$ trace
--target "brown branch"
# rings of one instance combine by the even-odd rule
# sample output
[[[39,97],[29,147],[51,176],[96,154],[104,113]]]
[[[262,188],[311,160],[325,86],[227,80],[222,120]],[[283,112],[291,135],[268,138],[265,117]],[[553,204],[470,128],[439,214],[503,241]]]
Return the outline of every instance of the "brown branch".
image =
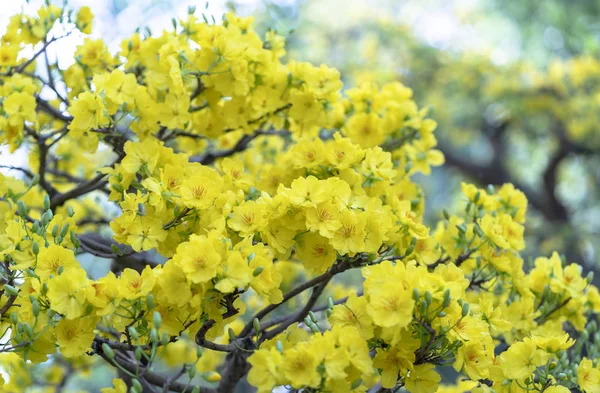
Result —
[[[545,314],[543,315],[538,316],[535,320],[536,323],[540,324],[546,321],[553,314],[558,311],[569,303],[572,297],[568,297],[560,303],[555,306]]]
[[[239,337],[247,336],[253,330],[253,320],[255,319],[262,320],[264,317],[277,308],[304,291],[310,288],[320,284],[325,281],[329,281],[334,275],[345,271],[351,268],[350,264],[346,262],[341,262],[336,265],[332,266],[328,271],[296,287],[283,295],[283,298],[281,302],[277,304],[271,304],[255,314],[249,323],[244,328],[238,336]]]
[[[0,168],[11,170],[15,170],[21,172],[26,175],[30,179],[34,177],[34,175],[32,172],[25,168],[17,167],[9,165],[0,165]]]
[[[55,195],[51,199],[51,209],[53,210],[57,207],[62,206],[66,202],[71,199],[73,199],[86,194],[95,190],[99,190],[109,183],[105,178],[107,176],[104,174],[98,174],[97,176],[77,186],[69,191]]]
[[[206,333],[217,323],[212,319],[208,319],[200,328],[196,334],[195,339],[196,344],[205,348],[217,351],[224,352],[231,352],[235,348],[235,344],[231,343],[227,345],[219,344],[210,341],[205,339]]]
[[[40,186],[46,191],[48,195],[51,199],[59,193],[46,179],[46,174],[47,160],[49,147],[45,144],[45,140],[42,138],[38,138],[39,160],[39,170],[38,168],[39,182]]]
[[[57,119],[65,122],[69,122],[73,120],[73,116],[63,114],[60,110],[56,108],[46,101],[37,95],[35,97],[37,105],[37,109],[41,111],[45,112],[50,115]]]
[[[287,329],[290,325],[294,323],[301,322],[309,313],[315,304],[329,282],[332,279],[333,275],[329,276],[322,282],[315,287],[311,296],[302,310],[295,315],[290,318],[286,320],[275,328],[264,333],[261,337],[260,342],[273,338]]]
[[[159,387],[164,387],[169,378],[153,372],[146,368],[143,368],[139,365],[131,362],[125,359],[119,358],[110,359],[107,355],[102,352],[101,345],[97,345],[94,351],[108,363],[112,365],[118,364],[119,365],[130,373],[135,375],[139,373],[143,374],[143,378],[152,385]],[[214,389],[201,386],[196,386],[189,384],[185,384],[175,381],[171,381],[169,384],[169,390],[181,393],[191,393],[196,389],[201,393],[217,393]]]
[[[38,56],[45,52],[49,45],[50,45],[54,42],[67,36],[71,33],[70,32],[62,36],[54,37],[48,41],[45,41],[41,49],[36,52],[33,56],[24,63],[21,64],[15,68],[10,70],[9,71],[7,76],[14,75],[12,74],[20,73],[26,69],[29,65],[33,63]]]
[[[260,324],[261,330],[265,330],[273,326],[277,325],[286,321],[294,316],[289,314],[279,317],[275,318],[271,320]],[[314,307],[310,310],[315,313],[324,311],[328,309],[329,305],[325,305]],[[332,305],[338,305],[346,303],[350,296],[347,296],[334,301]],[[361,290],[356,293],[357,296],[363,296],[363,291]]]
[[[0,316],[2,316],[13,306],[15,301],[16,301],[17,297],[16,295],[12,295],[10,296],[9,296],[5,304],[0,309]]]

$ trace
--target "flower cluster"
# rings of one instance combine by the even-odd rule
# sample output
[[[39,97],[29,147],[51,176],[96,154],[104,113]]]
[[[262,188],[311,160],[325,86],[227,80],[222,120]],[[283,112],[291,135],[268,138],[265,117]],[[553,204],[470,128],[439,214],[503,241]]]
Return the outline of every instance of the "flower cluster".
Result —
[[[24,178],[0,175],[0,333],[0,366],[9,376],[0,380],[0,391],[21,392],[31,387],[64,389],[72,375],[93,375],[97,365],[106,364],[120,376],[103,393],[152,391],[233,392],[242,377],[263,393],[282,385],[309,392],[364,392],[376,386],[390,390],[404,388],[413,393],[442,391],[514,392],[529,391],[563,393],[572,388],[595,393],[600,376],[597,360],[600,336],[594,314],[600,310],[600,294],[576,264],[567,264],[557,253],[526,266],[522,255],[528,198],[510,184],[484,190],[468,184],[462,186],[466,208],[464,214],[446,214],[431,230],[424,220],[424,195],[412,177],[444,163],[433,132],[437,124],[413,102],[411,90],[396,82],[380,86],[369,84],[343,91],[338,70],[284,59],[285,38],[270,30],[263,39],[252,29],[252,20],[228,13],[221,24],[197,19],[195,9],[159,37],[139,32],[123,42],[118,53],[111,53],[103,41],[87,37],[74,53],[74,63],[64,70],[45,59],[49,81],[36,74],[35,64],[55,40],[53,25],[61,22],[73,34],[90,34],[94,21],[89,9],[72,11],[47,5],[34,16],[14,16],[0,48],[0,136],[12,150],[28,149],[28,168],[9,167]],[[462,376],[456,385],[444,385],[438,370],[449,365]],[[28,59],[18,58],[29,45],[42,46]]]

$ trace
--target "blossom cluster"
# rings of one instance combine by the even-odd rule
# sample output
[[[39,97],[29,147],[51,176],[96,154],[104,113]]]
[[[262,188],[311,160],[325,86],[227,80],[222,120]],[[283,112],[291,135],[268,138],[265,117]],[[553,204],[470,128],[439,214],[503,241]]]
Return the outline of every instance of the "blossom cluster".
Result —
[[[424,222],[424,193],[412,177],[444,162],[434,134],[436,123],[412,100],[412,91],[396,81],[380,87],[370,83],[343,91],[338,70],[284,59],[285,38],[269,30],[263,39],[252,29],[252,19],[228,13],[220,24],[197,18],[195,8],[161,35],[134,33],[113,55],[101,39],[86,38],[66,70],[46,60],[47,79],[36,74],[39,57],[55,40],[53,26],[59,22],[78,34],[91,34],[93,16],[88,8],[73,11],[44,5],[36,16],[13,16],[0,48],[0,136],[12,151],[29,149],[29,168],[7,167],[22,174],[23,178],[0,175],[0,247],[3,257],[0,267],[0,364],[9,377],[0,379],[0,390],[8,392],[64,387],[69,376],[93,374],[96,364],[106,364],[120,376],[103,393],[141,392],[153,388],[183,392],[232,392],[243,377],[261,393],[282,385],[309,392],[364,392],[376,386],[392,390],[404,387],[412,393],[443,391],[514,392],[531,391],[562,393],[574,389],[596,393],[600,375],[597,360],[600,337],[594,315],[600,310],[600,294],[576,264],[567,264],[558,254],[537,258],[529,267],[523,258],[527,197],[510,184],[485,190],[463,183],[464,214],[447,214],[431,228]],[[110,262],[110,271],[96,277],[82,263],[91,256]],[[455,386],[443,382],[438,370],[449,365],[462,376]],[[29,45],[42,46],[31,58],[18,58]]]

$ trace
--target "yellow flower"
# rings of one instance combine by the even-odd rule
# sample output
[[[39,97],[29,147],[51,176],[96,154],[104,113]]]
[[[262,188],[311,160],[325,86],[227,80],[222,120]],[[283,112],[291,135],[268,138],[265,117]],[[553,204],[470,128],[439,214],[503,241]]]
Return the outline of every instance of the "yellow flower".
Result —
[[[276,385],[278,385],[281,380],[281,368],[283,364],[283,357],[279,351],[276,348],[272,347],[268,349],[261,349],[254,352],[248,359],[248,361],[252,366],[248,374],[248,382],[253,386],[258,387],[258,393],[270,393]]]
[[[415,366],[413,370],[409,371],[407,378],[405,378],[405,386],[407,391],[411,393],[432,393],[437,391],[439,383],[441,379],[440,375],[434,370],[435,365],[431,364],[421,364]]]
[[[329,199],[330,195],[326,186],[326,182],[321,181],[312,175],[306,178],[301,177],[294,180],[289,189],[282,190],[281,193],[287,197],[292,205],[297,206],[308,207],[315,206]]]
[[[531,338],[525,338],[525,340],[521,342],[517,342],[511,345],[508,349],[500,355],[505,376],[510,379],[524,380],[532,375],[536,368],[544,364],[549,357],[548,353],[537,348],[536,344]]]
[[[544,392],[547,393],[569,393],[572,391],[571,390],[564,386],[556,385],[555,386],[551,386],[545,389]]]
[[[69,129],[74,131],[80,136],[82,132],[108,125],[109,121],[104,104],[98,95],[90,92],[85,92],[80,94],[68,109],[74,119],[69,125]]]
[[[79,9],[79,11],[77,14],[75,23],[77,27],[82,33],[87,34],[92,34],[92,23],[94,16],[89,7],[84,6]]]
[[[345,135],[347,135],[353,141],[358,143],[362,147],[368,148],[376,146],[380,144],[385,140],[386,136],[383,132],[383,128],[380,117],[374,112],[368,113],[359,113],[350,117],[346,123],[343,130]]]
[[[378,349],[373,361],[373,366],[381,370],[381,385],[385,388],[391,389],[396,385],[400,371],[411,369],[415,361],[415,351],[419,348],[420,344],[419,340],[405,336],[391,347],[384,349]]]
[[[216,289],[223,293],[231,293],[237,288],[243,288],[248,285],[252,278],[252,274],[253,272],[248,265],[248,261],[237,251],[228,252],[227,258],[222,267],[223,269],[223,276],[215,286]]]
[[[214,170],[203,167],[196,171],[192,177],[188,179],[184,179],[179,189],[183,202],[187,207],[199,209],[206,209],[211,206],[222,191],[223,187],[223,180]]]
[[[264,204],[253,201],[247,201],[233,208],[233,212],[231,217],[227,222],[228,226],[235,231],[239,232],[240,236],[247,236],[252,234],[265,228],[268,223],[266,206]]]
[[[325,272],[336,260],[336,253],[333,247],[329,243],[328,239],[325,238],[316,233],[308,232],[297,239],[296,248],[296,257],[310,270],[318,274]]]
[[[369,294],[369,303],[367,310],[376,325],[383,327],[393,327],[399,329],[403,328],[409,325],[412,320],[414,301],[412,297],[412,293],[407,290],[400,284],[393,282],[387,282],[380,288]]]
[[[19,51],[19,46],[0,45],[0,67],[11,67],[17,65],[17,58]]]
[[[110,272],[105,276],[91,284],[87,291],[86,297],[88,302],[96,308],[96,315],[102,316],[107,315],[115,311],[117,305],[120,298],[120,292],[121,288],[118,280],[114,273]]]
[[[128,268],[124,269],[119,279],[121,290],[120,292],[125,299],[135,299],[145,297],[153,288],[156,282],[156,278],[152,269],[148,266],[146,266],[140,275],[137,271]]]
[[[29,121],[34,122],[36,118],[35,110],[36,106],[35,98],[30,94],[23,92],[15,92],[6,97],[3,103],[4,111],[9,115],[11,119],[15,119],[15,122]]]
[[[492,243],[501,248],[506,249],[510,248],[510,245],[504,236],[504,229],[501,223],[498,222],[498,220],[491,216],[486,214],[480,221],[480,226],[482,230],[485,235]]]
[[[592,360],[585,358],[584,357],[581,361],[577,370],[577,381],[580,388],[583,392],[588,393],[600,393],[600,369],[593,366]]]
[[[363,157],[364,153],[360,148],[352,143],[350,139],[346,138],[342,138],[340,134],[336,133],[334,136],[334,140],[326,144],[326,156],[329,163],[339,169],[343,169],[348,168],[357,163]]]
[[[559,351],[567,349],[574,345],[575,341],[574,339],[570,338],[569,334],[565,333],[564,335],[558,336],[550,336],[546,337],[536,336],[532,336],[532,339],[540,349],[550,353],[555,353]]]
[[[68,319],[74,319],[80,317],[84,312],[84,307],[86,300],[86,292],[89,282],[87,278],[86,271],[80,268],[76,268],[67,270],[61,274],[47,281],[48,289],[48,297],[51,309],[63,315]]]
[[[486,379],[489,375],[489,368],[492,364],[493,360],[493,346],[490,338],[489,342],[485,343],[480,340],[472,340],[464,342],[459,348],[457,352],[455,361],[453,365],[456,371],[463,370],[472,380]]]
[[[177,251],[172,261],[179,265],[190,281],[194,283],[204,283],[209,281],[217,275],[217,268],[221,261],[221,255],[215,246],[215,241],[203,235],[192,235],[188,242],[183,243],[178,246]]]
[[[305,386],[315,388],[320,385],[321,377],[317,369],[320,361],[308,344],[302,343],[284,352],[282,371],[285,378],[289,381],[291,386],[297,389]]]
[[[127,393],[128,389],[126,384],[123,380],[119,378],[116,378],[112,380],[112,381],[114,388],[103,388],[101,389],[101,393]]]
[[[149,250],[158,247],[159,243],[165,240],[167,236],[167,232],[163,228],[163,226],[160,221],[153,217],[147,216],[141,216],[135,218],[128,229],[127,243],[136,251]]]
[[[337,230],[339,229],[342,224],[340,220],[340,211],[342,210],[340,205],[331,201],[326,201],[314,207],[311,207],[306,210],[306,225],[309,230],[319,232],[320,235],[328,238],[332,238]]]
[[[127,141],[124,146],[125,157],[122,161],[121,166],[127,173],[136,174],[142,167],[146,168],[149,173],[153,172],[158,162],[159,156],[159,143],[151,138],[148,138],[141,142],[135,142]]]
[[[366,231],[365,233],[366,220],[365,213],[358,212],[358,213],[347,209],[342,212],[340,216],[340,226],[329,243],[341,254],[360,252],[365,243]]]
[[[97,91],[101,91],[103,92],[107,102],[107,108],[110,114],[114,114],[120,106],[125,103],[130,107],[134,106],[134,102],[138,89],[137,81],[133,74],[127,74],[121,70],[117,69],[109,73],[95,75],[93,81]]]
[[[367,311],[367,301],[365,296],[350,295],[345,303],[334,306],[332,315],[328,319],[330,324],[333,326],[340,325],[344,327],[348,326],[352,326],[356,328],[360,334],[362,338],[367,340],[373,336],[373,321],[368,312]]]
[[[74,320],[65,319],[61,319],[57,325],[55,330],[58,344],[62,355],[68,358],[84,355],[86,351],[90,349],[95,336],[94,331],[97,321],[95,318],[85,317],[87,318],[78,318]]]
[[[43,280],[49,279],[50,275],[57,276],[59,268],[63,268],[63,272],[67,270],[79,268],[81,266],[76,259],[73,251],[54,244],[52,244],[47,248],[42,248],[39,253],[37,259],[36,274]]]

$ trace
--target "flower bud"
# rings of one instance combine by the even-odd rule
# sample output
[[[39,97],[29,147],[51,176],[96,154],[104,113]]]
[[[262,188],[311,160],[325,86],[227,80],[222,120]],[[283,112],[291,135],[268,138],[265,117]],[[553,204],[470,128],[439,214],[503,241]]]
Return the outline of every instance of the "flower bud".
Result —
[[[260,325],[260,320],[259,322],[258,318],[254,318],[253,321],[253,327],[257,335],[258,334],[259,334],[261,330]]]
[[[425,301],[429,306],[432,302],[432,295],[430,291],[426,291],[425,296]]]
[[[205,377],[205,380],[208,382],[218,382],[221,380],[221,376],[220,374],[216,372],[213,372],[211,373]]]
[[[263,271],[264,270],[263,266],[258,266],[253,272],[253,276],[256,277],[260,275]]]
[[[37,241],[34,241],[32,245],[32,250],[33,254],[37,256],[38,255],[40,250],[39,247],[39,243],[38,245]]]
[[[161,314],[157,311],[156,310],[153,314],[153,325],[156,329],[160,329],[162,323],[162,319]]]
[[[362,383],[363,382],[361,378],[359,378],[353,382],[351,386],[351,390],[357,389]]]
[[[308,316],[304,318],[304,324],[309,327],[312,325],[313,325],[313,323],[309,317]]]
[[[34,334],[32,329],[30,325],[26,322],[24,322],[23,325],[23,329],[26,335],[31,339],[33,338]]]
[[[150,333],[149,337],[151,342],[155,344],[158,343],[159,339],[157,330],[154,328],[152,328],[150,332]]]
[[[39,302],[38,304],[37,300],[33,300],[35,301],[32,301],[32,313],[36,318],[39,314],[40,310]]]
[[[147,299],[147,308],[150,309],[154,308],[155,306],[154,300],[152,294],[148,294]]]
[[[24,219],[27,215],[28,211],[28,209],[25,204],[21,201],[20,200],[17,204],[17,208],[19,216]]]
[[[279,340],[277,340],[276,344],[276,348],[282,355],[283,353],[283,345],[281,341]]]
[[[143,390],[143,388],[141,384],[138,379],[135,378],[131,380],[132,384],[131,390],[135,390],[136,393],[141,393]]]
[[[462,317],[466,317],[469,312],[469,307],[468,303],[464,302],[462,306]]]
[[[4,288],[5,292],[9,294],[11,296],[17,296],[18,294],[18,290],[14,287],[12,285],[6,284],[5,283]]]
[[[50,203],[51,203],[49,195],[46,194],[44,198],[43,204],[44,208],[44,210],[49,210],[50,208]]]
[[[443,308],[447,308],[449,306],[451,299],[450,290],[448,289],[446,289],[444,293],[444,297],[442,305]]]
[[[60,231],[60,235],[62,238],[66,237],[67,234],[69,229],[69,224],[67,223],[65,224],[64,224]]]
[[[317,323],[318,321],[318,320],[315,314],[313,313],[315,312],[309,311],[309,316],[311,320],[313,323]]]
[[[232,328],[228,328],[228,336],[230,341],[232,342],[236,340],[236,335]]]
[[[101,347],[102,347],[102,351],[110,360],[114,359],[115,355],[114,351],[113,350],[107,343],[103,343]]]
[[[414,288],[413,291],[413,299],[416,301],[418,301],[420,296],[419,292],[417,288]]]

